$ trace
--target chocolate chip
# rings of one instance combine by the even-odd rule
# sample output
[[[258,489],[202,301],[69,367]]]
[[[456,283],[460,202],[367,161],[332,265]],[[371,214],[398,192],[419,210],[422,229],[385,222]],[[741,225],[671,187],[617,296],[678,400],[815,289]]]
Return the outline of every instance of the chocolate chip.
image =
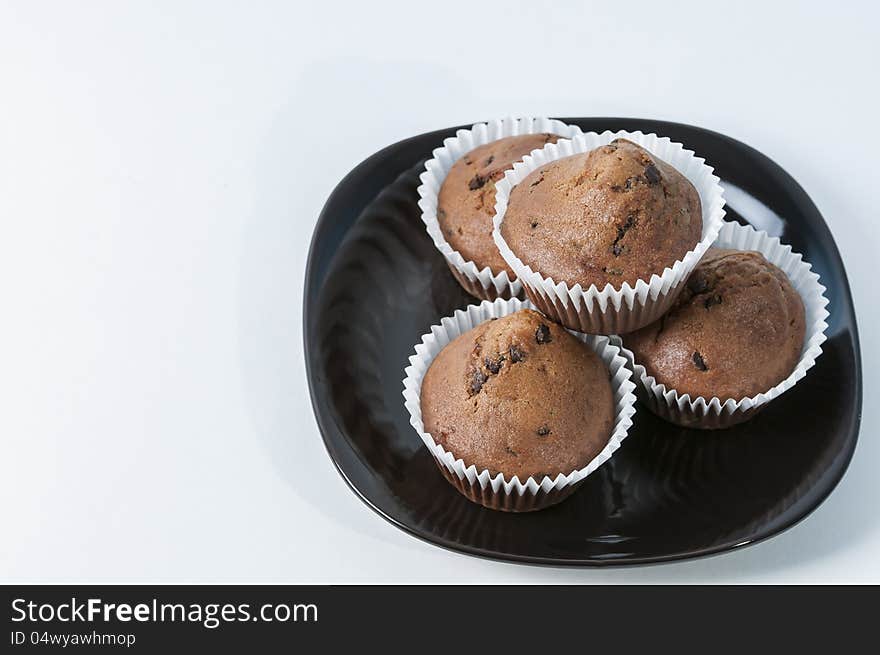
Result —
[[[705,363],[701,355],[698,351],[694,351],[692,358],[694,364],[699,370],[704,371],[709,370]]]
[[[617,227],[617,238],[622,239],[625,235],[628,230],[632,228],[635,224],[635,216],[630,214],[627,217],[623,225]]]
[[[631,229],[635,224],[635,215],[628,215],[623,225],[617,226],[617,234],[612,246],[612,252],[615,256],[619,256],[623,251],[623,247],[618,244],[624,237],[629,229]]]
[[[494,160],[495,159],[494,155],[491,155],[486,159],[485,164],[486,166],[490,165]]]
[[[530,187],[534,187],[544,181],[543,173],[538,179],[530,184]]]
[[[645,177],[649,185],[655,185],[660,182],[661,178],[660,174],[658,170],[653,163],[646,166],[645,171]]]
[[[508,446],[504,446],[507,453],[512,455],[517,458],[518,454],[515,450],[514,450]]]
[[[514,344],[509,347],[509,356],[512,363],[517,363],[522,361],[525,357],[525,352]]]
[[[537,228],[538,224],[539,224],[538,221],[532,221],[530,224],[532,229]]]
[[[708,297],[707,297],[704,303],[705,308],[708,309],[712,306],[718,304],[722,303],[722,296],[718,294],[714,294]]]
[[[545,324],[541,323],[538,327],[535,333],[535,337],[538,344],[544,344],[552,342],[552,338],[549,327]]]
[[[699,273],[696,273],[688,279],[687,285],[690,291],[691,291],[695,294],[703,293],[709,290],[709,284],[707,278],[703,275]]]
[[[470,394],[471,396],[475,395],[481,391],[483,385],[488,378],[482,371],[478,369],[473,372],[470,384]]]
[[[489,358],[485,358],[484,362],[488,370],[493,374],[497,374],[500,370],[503,362],[505,358],[504,355],[500,355],[494,360]]]
[[[487,183],[487,178],[478,174],[470,181],[468,186],[470,190],[476,190],[481,188]]]
[[[549,435],[551,431],[550,428],[545,425],[544,425],[539,428],[536,432],[538,436],[545,436]]]

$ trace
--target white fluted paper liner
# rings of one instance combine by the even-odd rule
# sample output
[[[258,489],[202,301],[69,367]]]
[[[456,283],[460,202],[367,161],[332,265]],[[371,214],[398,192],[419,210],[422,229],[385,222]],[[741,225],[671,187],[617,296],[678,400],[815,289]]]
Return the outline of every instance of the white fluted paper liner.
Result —
[[[726,221],[713,245],[719,247],[747,251],[757,251],[786,274],[802,299],[805,311],[805,337],[800,359],[791,374],[781,382],[765,392],[738,400],[700,397],[691,398],[688,394],[679,396],[676,390],[657,383],[635,359],[634,353],[621,346],[621,354],[626,357],[640,384],[639,397],[659,416],[678,425],[710,429],[723,428],[746,420],[755,414],[759,409],[790,389],[804,377],[822,351],[821,345],[826,340],[828,298],[818,276],[800,254],[793,252],[790,246],[782,244],[778,238],[769,236],[766,232]],[[618,345],[622,342],[615,336],[612,341]]]
[[[594,132],[582,133],[535,151],[513,166],[496,185],[496,207],[493,236],[501,254],[523,285],[528,298],[546,315],[569,328],[591,334],[613,334],[633,331],[656,320],[669,308],[680,290],[682,283],[717,236],[725,215],[723,193],[717,177],[703,159],[668,138],[640,132],[607,131],[600,134]],[[601,290],[594,284],[585,289],[579,283],[571,287],[565,282],[546,277],[523,262],[510,248],[500,233],[512,188],[536,169],[560,158],[590,151],[618,138],[627,139],[639,145],[675,168],[691,182],[700,196],[702,217],[702,234],[700,242],[680,260],[647,280],[638,280],[634,286],[625,281],[618,290],[609,283]]]
[[[423,379],[431,363],[443,348],[458,336],[491,319],[503,317],[524,308],[533,309],[531,303],[514,298],[507,300],[501,298],[468,307],[442,319],[439,325],[434,325],[415,347],[415,354],[409,358],[410,364],[405,370],[404,389],[403,394],[412,425],[449,481],[468,497],[488,507],[511,511],[528,511],[541,508],[562,500],[584,479],[610,458],[626,437],[635,411],[635,385],[631,379],[632,373],[617,346],[610,343],[609,338],[575,333],[576,337],[591,347],[601,358],[611,373],[610,379],[615,403],[615,421],[609,441],[599,454],[583,468],[538,480],[532,476],[521,482],[517,476],[507,479],[502,472],[492,477],[487,469],[478,470],[442,447],[423,427],[420,393]]]
[[[522,291],[522,284],[516,280],[510,280],[507,271],[495,272],[487,266],[480,270],[473,261],[468,261],[448,243],[441,230],[437,217],[438,194],[451,167],[459,158],[479,146],[510,136],[539,133],[553,133],[568,139],[582,132],[579,128],[554,119],[542,118],[514,118],[510,117],[476,124],[470,129],[457,131],[456,136],[445,139],[442,147],[433,150],[433,158],[426,162],[424,171],[420,176],[421,184],[418,188],[420,199],[418,204],[422,211],[422,219],[436,247],[444,256],[453,274],[466,291],[479,298],[492,300],[498,297],[514,297]]]

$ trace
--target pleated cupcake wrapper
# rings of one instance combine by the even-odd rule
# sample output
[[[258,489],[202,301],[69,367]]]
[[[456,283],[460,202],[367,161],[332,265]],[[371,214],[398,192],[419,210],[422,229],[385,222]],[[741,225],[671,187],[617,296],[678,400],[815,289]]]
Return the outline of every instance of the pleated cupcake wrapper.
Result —
[[[480,270],[473,261],[467,260],[448,243],[442,232],[437,217],[438,196],[443,183],[452,165],[464,155],[479,146],[510,136],[547,132],[559,135],[567,139],[581,133],[580,128],[554,119],[528,118],[506,118],[475,124],[470,130],[459,130],[454,137],[445,139],[442,147],[433,150],[433,158],[426,162],[424,171],[420,176],[421,184],[418,188],[420,199],[418,204],[422,211],[422,219],[436,247],[444,256],[449,267],[457,281],[472,295],[482,299],[509,298],[521,294],[522,286],[518,280],[510,280],[507,271],[495,272],[487,266]]]
[[[422,419],[420,394],[423,378],[433,360],[444,347],[458,336],[493,318],[499,318],[525,308],[534,308],[529,302],[515,299],[497,299],[468,307],[442,319],[439,325],[434,325],[415,347],[415,354],[409,358],[410,364],[405,370],[404,389],[403,393],[411,424],[435,459],[443,474],[459,491],[472,500],[490,508],[511,511],[532,511],[558,502],[566,497],[589,475],[609,459],[620,446],[632,424],[632,417],[635,412],[635,384],[631,379],[632,373],[618,347],[610,343],[608,337],[573,334],[579,339],[594,349],[611,372],[611,382],[615,404],[615,421],[609,441],[598,455],[583,468],[538,480],[532,476],[521,482],[517,476],[508,479],[502,472],[492,477],[487,469],[479,470],[473,465],[469,465],[439,444],[425,431]]]
[[[822,351],[821,345],[826,339],[828,299],[817,275],[798,253],[793,252],[790,246],[781,244],[780,240],[761,231],[735,223],[725,222],[714,245],[723,248],[759,252],[769,261],[784,271],[801,297],[804,305],[806,326],[804,344],[799,362],[787,378],[764,393],[738,400],[700,397],[691,398],[688,394],[679,395],[677,391],[656,382],[636,360],[634,354],[623,346],[619,337],[613,337],[612,342],[621,346],[621,353],[628,361],[639,384],[638,397],[657,415],[675,424],[704,429],[715,429],[727,427],[749,419],[759,410],[792,387],[804,377]]]
[[[639,132],[606,132],[600,134],[593,132],[576,134],[571,140],[560,141],[533,152],[515,165],[496,186],[496,207],[493,236],[501,254],[523,285],[527,297],[546,315],[571,329],[592,334],[613,334],[633,331],[658,319],[673,303],[684,281],[716,237],[722,225],[725,213],[722,188],[711,167],[689,150],[665,137]],[[579,284],[570,287],[566,282],[546,277],[523,262],[511,249],[500,233],[512,188],[533,171],[557,159],[590,151],[617,138],[625,138],[643,147],[687,177],[699,193],[702,213],[702,234],[700,242],[680,260],[647,280],[638,280],[633,287],[627,281],[618,289],[609,283],[601,290],[594,284],[585,289]]]

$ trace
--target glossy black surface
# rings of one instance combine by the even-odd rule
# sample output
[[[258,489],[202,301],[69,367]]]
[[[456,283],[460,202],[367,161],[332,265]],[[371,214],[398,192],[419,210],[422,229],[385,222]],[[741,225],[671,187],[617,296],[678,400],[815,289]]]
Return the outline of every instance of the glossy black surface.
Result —
[[[578,492],[556,507],[523,516],[494,512],[468,502],[443,479],[409,423],[401,396],[403,371],[414,345],[433,322],[474,301],[458,287],[422,226],[415,190],[423,161],[456,127],[422,135],[389,146],[355,168],[330,195],[317,225],[308,262],[304,308],[306,360],[314,410],[329,453],[345,480],[368,505],[400,528],[442,546],[478,555],[543,564],[588,565],[645,563],[703,555],[739,547],[773,535],[797,522],[822,502],[843,475],[856,445],[861,409],[861,365],[853,307],[843,264],[827,227],[815,206],[792,178],[761,153],[721,134],[680,124],[634,119],[565,119],[587,130],[624,129],[656,132],[683,143],[707,159],[726,187],[728,219],[750,222],[779,236],[815,266],[830,299],[829,340],[809,376],[750,422],[721,432],[690,431],[667,424],[640,407],[630,436],[612,460],[587,479]]]

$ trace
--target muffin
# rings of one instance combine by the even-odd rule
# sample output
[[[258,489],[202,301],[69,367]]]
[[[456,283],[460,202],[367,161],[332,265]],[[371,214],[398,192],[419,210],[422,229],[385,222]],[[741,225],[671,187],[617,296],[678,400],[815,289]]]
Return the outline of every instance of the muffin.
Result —
[[[625,139],[616,139],[608,145],[553,161],[534,170],[512,189],[500,233],[514,254],[532,269],[558,282],[563,281],[570,287],[579,284],[585,289],[595,284],[601,290],[608,282],[617,289],[626,281],[632,286],[640,279],[645,280],[671,266],[697,245],[702,235],[701,198],[691,182],[674,168],[638,145]]]
[[[502,473],[507,480],[517,476],[523,482],[530,476],[540,482],[546,475],[552,478],[586,466],[608,443],[614,425],[615,407],[608,369],[596,353],[561,327],[534,311],[525,309],[500,318],[485,322],[455,338],[434,358],[422,382],[420,400],[423,428],[445,449],[479,471],[486,468],[492,476]]]
[[[512,280],[515,276],[499,253],[492,236],[495,195],[495,183],[504,176],[504,172],[533,150],[541,148],[548,143],[554,143],[561,137],[548,133],[537,133],[506,137],[480,146],[467,153],[453,164],[440,189],[438,197],[437,218],[443,235],[451,247],[462,255],[465,261],[473,261],[480,271],[487,266],[494,272],[507,271]]]
[[[769,262],[758,252],[713,248],[709,249],[689,278],[684,289],[669,312],[654,323],[623,337],[624,345],[633,352],[635,359],[656,382],[683,395],[724,400],[751,397],[767,391],[789,376],[799,361],[805,338],[805,313],[803,301],[784,272]]]

